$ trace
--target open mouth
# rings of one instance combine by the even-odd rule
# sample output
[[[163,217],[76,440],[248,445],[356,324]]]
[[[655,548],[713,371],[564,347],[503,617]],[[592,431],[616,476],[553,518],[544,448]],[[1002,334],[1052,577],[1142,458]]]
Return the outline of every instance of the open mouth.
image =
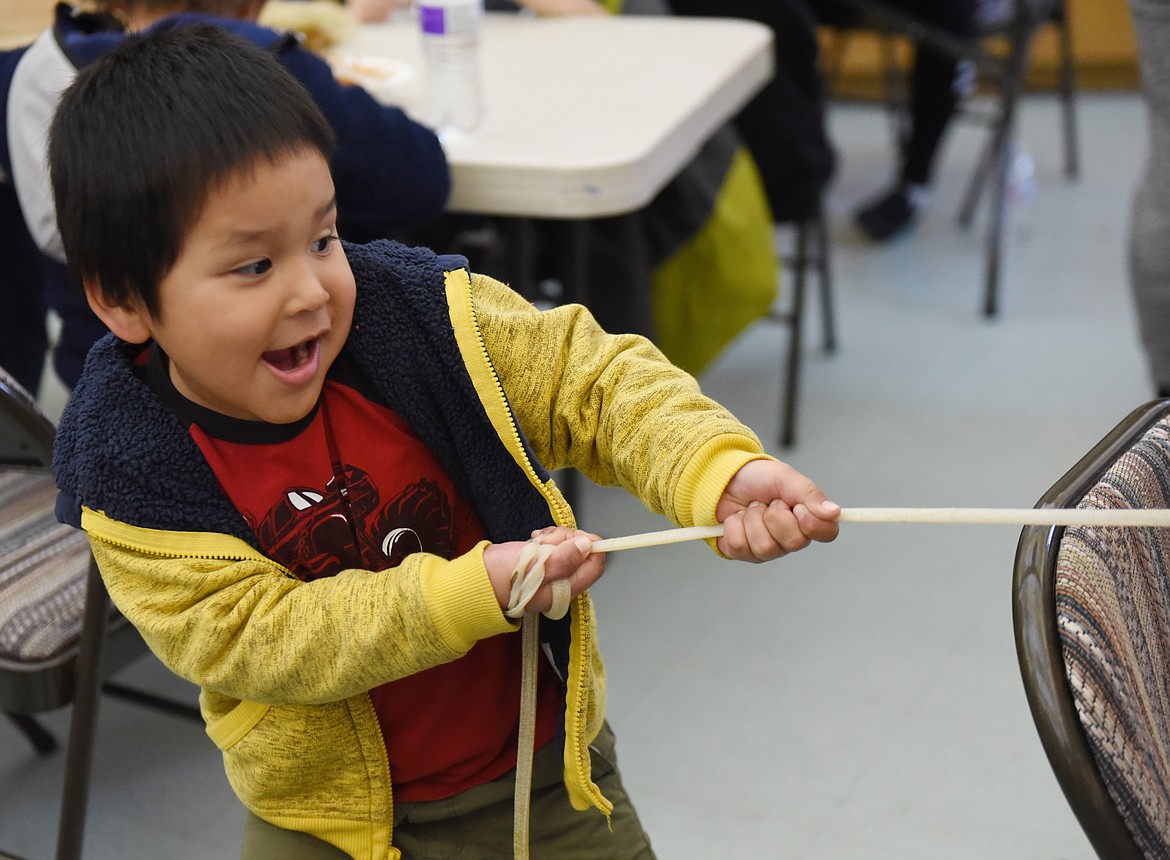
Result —
[[[292,372],[313,362],[317,355],[320,341],[316,338],[307,341],[288,348],[266,352],[262,356],[263,360],[277,370],[284,373]]]

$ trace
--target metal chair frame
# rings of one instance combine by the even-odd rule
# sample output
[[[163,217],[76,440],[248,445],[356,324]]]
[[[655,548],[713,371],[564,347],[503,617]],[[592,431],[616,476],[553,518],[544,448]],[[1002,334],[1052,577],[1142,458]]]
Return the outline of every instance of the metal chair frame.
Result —
[[[1013,614],[1017,654],[1027,699],[1048,760],[1072,810],[1098,855],[1114,860],[1144,857],[1111,797],[1091,751],[1074,704],[1058,634],[1055,596],[1056,560],[1065,527],[1030,526],[1023,529],[1017,548],[1013,581]],[[1074,508],[1118,458],[1153,425],[1170,413],[1170,400],[1160,400],[1138,407],[1059,480],[1037,503],[1038,508]]]
[[[789,326],[789,341],[782,360],[783,387],[781,395],[779,425],[779,440],[782,447],[788,448],[795,445],[804,341],[806,292],[810,275],[816,275],[820,305],[820,319],[822,327],[822,348],[827,355],[835,352],[837,344],[828,228],[822,211],[818,209],[812,216],[791,225],[795,232],[792,253],[781,254],[782,275],[791,270],[791,297],[787,308],[774,308],[768,318]]]

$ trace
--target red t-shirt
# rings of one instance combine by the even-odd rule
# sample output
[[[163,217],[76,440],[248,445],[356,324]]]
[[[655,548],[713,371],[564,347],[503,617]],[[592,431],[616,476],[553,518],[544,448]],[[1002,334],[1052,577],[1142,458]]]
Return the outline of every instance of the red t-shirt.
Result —
[[[267,425],[230,419],[184,401],[191,433],[229,498],[254,530],[263,551],[305,581],[330,576],[348,567],[385,572],[387,576],[410,553],[424,551],[452,559],[466,552],[486,536],[482,522],[435,457],[394,412],[366,398],[355,388],[330,378],[315,412],[295,425]],[[520,689],[520,636],[500,635],[479,642],[462,658],[380,686],[369,692],[385,738],[396,798],[407,801],[440,800],[501,776],[515,766]],[[560,719],[558,679],[547,661],[541,661],[538,696],[537,746],[543,746],[556,736]],[[153,387],[169,385],[157,360],[150,362]],[[167,398],[173,405],[178,394],[171,388]]]

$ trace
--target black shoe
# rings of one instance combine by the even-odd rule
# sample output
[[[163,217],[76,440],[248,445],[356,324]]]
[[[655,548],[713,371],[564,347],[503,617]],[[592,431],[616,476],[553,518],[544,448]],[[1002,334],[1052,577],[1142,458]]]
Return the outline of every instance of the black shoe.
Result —
[[[860,209],[856,216],[856,221],[859,226],[872,240],[881,242],[889,240],[909,227],[922,207],[924,194],[921,189],[905,185],[901,185]]]

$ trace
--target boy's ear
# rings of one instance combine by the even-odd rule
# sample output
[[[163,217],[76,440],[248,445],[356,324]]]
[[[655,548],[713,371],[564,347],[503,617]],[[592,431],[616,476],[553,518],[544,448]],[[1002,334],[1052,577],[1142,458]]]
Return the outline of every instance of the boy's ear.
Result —
[[[116,305],[109,302],[95,279],[85,278],[84,285],[87,300],[92,310],[117,337],[129,343],[143,343],[151,338],[151,317],[140,302],[135,301],[131,303]]]

